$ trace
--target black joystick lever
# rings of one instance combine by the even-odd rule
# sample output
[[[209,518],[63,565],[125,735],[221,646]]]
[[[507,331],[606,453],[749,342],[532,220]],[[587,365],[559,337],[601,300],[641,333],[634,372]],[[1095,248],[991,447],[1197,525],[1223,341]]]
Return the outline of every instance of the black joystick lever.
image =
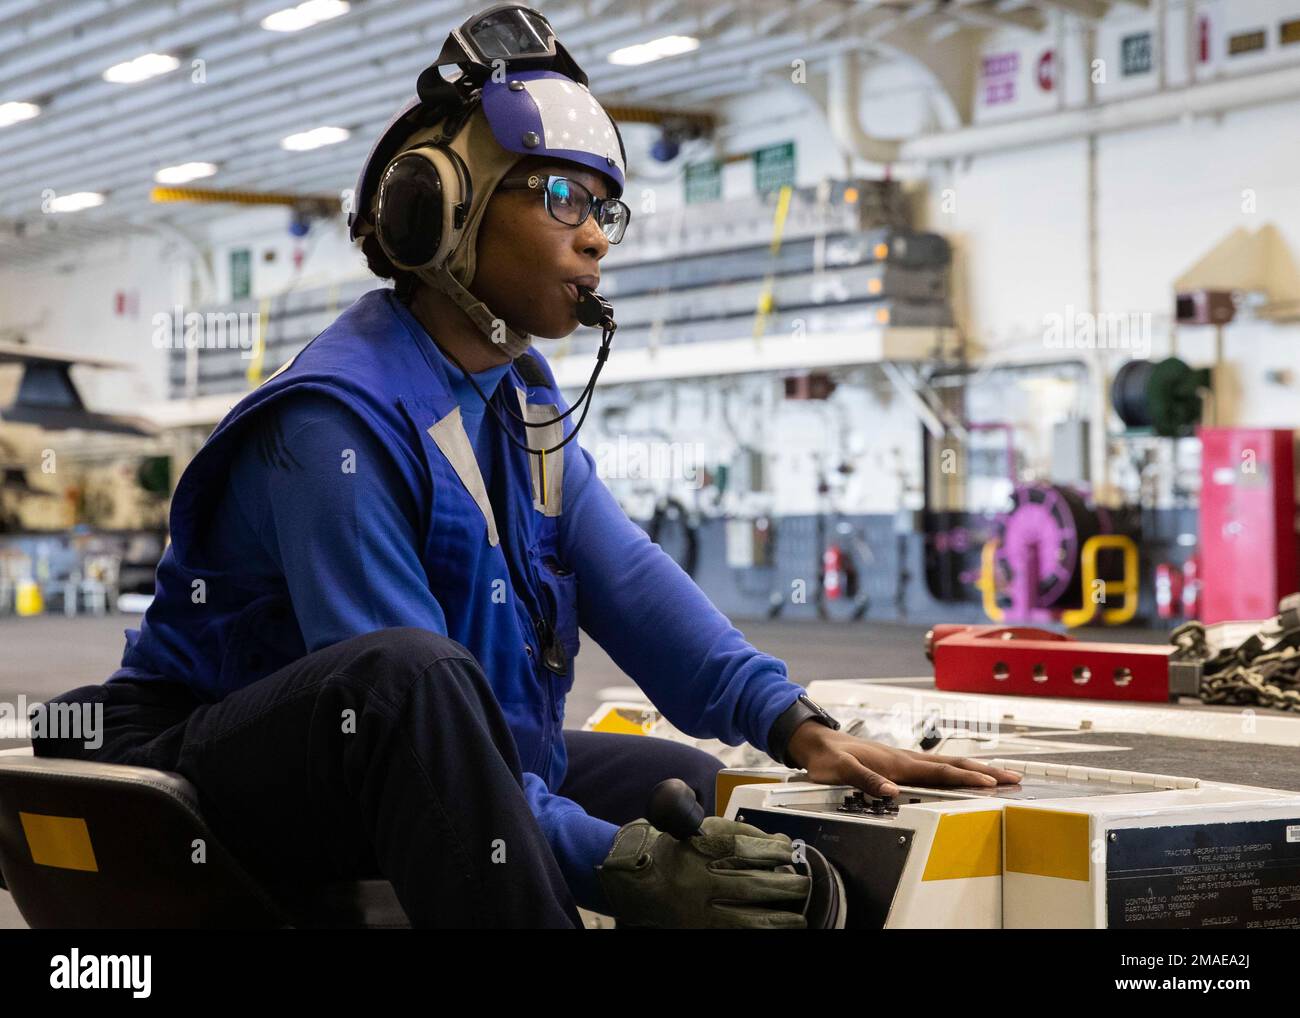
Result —
[[[685,841],[699,833],[705,812],[691,788],[681,779],[671,778],[660,783],[652,790],[647,818],[655,828],[681,841]]]

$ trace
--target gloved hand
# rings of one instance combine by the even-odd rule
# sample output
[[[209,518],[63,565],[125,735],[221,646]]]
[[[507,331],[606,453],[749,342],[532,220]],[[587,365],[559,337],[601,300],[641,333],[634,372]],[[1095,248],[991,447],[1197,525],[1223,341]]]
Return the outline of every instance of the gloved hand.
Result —
[[[734,928],[797,929],[807,927],[802,911],[810,891],[811,877],[794,871],[791,839],[785,834],[768,834],[753,826],[717,817],[706,817],[699,833],[684,843],[656,829],[645,819],[635,820],[619,829],[609,855],[596,871],[620,925],[655,928]]]

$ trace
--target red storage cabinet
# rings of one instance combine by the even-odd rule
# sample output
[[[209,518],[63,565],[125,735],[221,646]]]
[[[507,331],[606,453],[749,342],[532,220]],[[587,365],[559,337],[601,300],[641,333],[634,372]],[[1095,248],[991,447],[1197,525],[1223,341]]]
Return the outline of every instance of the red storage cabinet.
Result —
[[[1205,622],[1270,618],[1276,613],[1280,598],[1297,590],[1297,562],[1294,439],[1292,430],[1208,427],[1197,430],[1202,444],[1202,486],[1200,500],[1200,565],[1203,577],[1202,618]]]

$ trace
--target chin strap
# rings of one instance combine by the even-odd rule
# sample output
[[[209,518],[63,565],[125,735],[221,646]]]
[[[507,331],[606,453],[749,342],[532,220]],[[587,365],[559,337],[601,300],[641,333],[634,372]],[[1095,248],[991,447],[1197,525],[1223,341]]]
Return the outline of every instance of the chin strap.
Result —
[[[451,298],[466,314],[478,329],[486,342],[496,350],[503,352],[512,360],[526,351],[532,343],[531,334],[517,332],[490,311],[486,305],[460,284],[446,267],[419,270],[415,273],[420,279]]]

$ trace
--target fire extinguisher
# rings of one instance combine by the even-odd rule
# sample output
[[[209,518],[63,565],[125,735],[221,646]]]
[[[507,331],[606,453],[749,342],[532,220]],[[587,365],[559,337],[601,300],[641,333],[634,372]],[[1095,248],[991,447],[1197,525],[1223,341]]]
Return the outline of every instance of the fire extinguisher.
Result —
[[[826,547],[822,557],[823,579],[823,589],[827,600],[838,600],[842,595],[843,590],[842,581],[842,554],[838,545],[833,543]]]
[[[1199,567],[1198,556],[1192,555],[1184,562],[1182,570],[1182,601],[1183,615],[1189,619],[1197,619],[1200,615],[1200,601],[1201,581],[1199,577]]]
[[[1183,572],[1169,563],[1158,563],[1155,572],[1155,593],[1158,618],[1170,619],[1183,613],[1182,597],[1184,593]]]

